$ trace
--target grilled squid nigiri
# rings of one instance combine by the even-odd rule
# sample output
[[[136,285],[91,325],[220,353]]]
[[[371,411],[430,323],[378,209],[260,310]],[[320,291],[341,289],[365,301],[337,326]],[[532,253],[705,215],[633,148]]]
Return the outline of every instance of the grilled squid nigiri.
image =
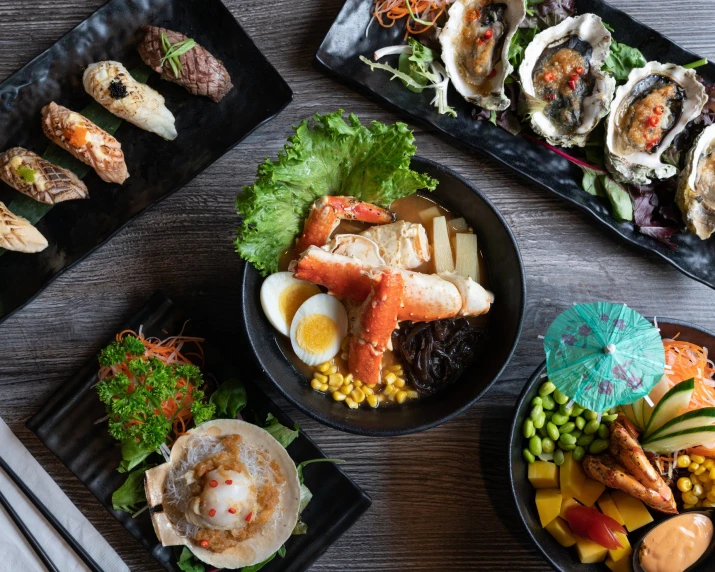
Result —
[[[200,45],[196,44],[186,52],[180,54],[174,58],[174,67],[167,57],[167,50],[171,50],[172,46],[191,40],[181,33],[163,28],[152,26],[142,26],[145,36],[138,48],[140,55],[145,63],[165,79],[176,83],[182,86],[194,95],[206,96],[218,103],[233,87],[230,76],[223,63]]]
[[[135,80],[121,63],[113,61],[104,61],[89,65],[84,74],[83,81],[85,89],[95,100],[113,114],[141,128],[159,135],[168,140],[174,140],[177,136],[174,116],[165,106],[163,96],[148,86]]]
[[[75,174],[68,170],[53,164],[32,152],[20,147],[8,149],[4,154],[0,154],[0,179],[23,194],[27,195],[39,202],[53,204],[69,200],[89,198],[89,194],[86,186]]]
[[[48,242],[44,236],[27,220],[19,216],[15,215],[8,209],[4,203],[0,202],[0,248],[26,253],[36,253],[42,251],[48,246]]]
[[[78,159],[94,168],[101,179],[107,182],[122,184],[129,176],[120,143],[108,133],[80,114],[52,102],[42,109],[43,120],[42,124],[45,135],[54,143],[67,151]]]

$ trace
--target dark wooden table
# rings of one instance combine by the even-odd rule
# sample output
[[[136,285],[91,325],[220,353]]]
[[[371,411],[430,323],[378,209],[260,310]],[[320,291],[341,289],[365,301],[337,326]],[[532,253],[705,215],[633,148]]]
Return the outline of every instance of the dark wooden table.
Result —
[[[285,408],[330,456],[348,459],[345,470],[373,496],[374,504],[369,513],[316,563],[312,570],[513,571],[549,569],[526,536],[513,505],[507,476],[506,437],[516,396],[544,355],[537,335],[543,333],[554,317],[575,301],[613,300],[625,302],[646,315],[670,316],[715,329],[715,292],[687,278],[658,259],[621,244],[569,206],[540,189],[517,180],[509,171],[486,159],[455,149],[419,127],[416,131],[419,154],[441,162],[466,176],[482,189],[504,214],[519,242],[527,271],[528,305],[521,344],[504,376],[479,404],[453,422],[427,432],[403,438],[379,439],[346,435],[321,426],[285,404]],[[190,184],[127,227],[110,242],[52,284],[37,299],[0,327],[0,414],[133,570],[159,570],[153,560],[74,477],[25,429],[24,423],[67,377],[96,352],[156,289],[163,289],[191,314],[209,319],[220,333],[234,339],[247,365],[253,360],[239,332],[239,261],[232,244],[237,222],[233,202],[242,185],[252,183],[257,164],[282,148],[291,125],[312,114],[341,108],[358,113],[363,120],[393,121],[398,118],[314,70],[311,58],[343,2],[339,0],[262,1],[228,0],[230,9],[295,91],[295,101],[281,116],[254,134]],[[0,0],[0,79],[4,79],[100,6],[104,0]],[[611,0],[616,5],[704,57],[715,58],[715,11],[711,0]]]

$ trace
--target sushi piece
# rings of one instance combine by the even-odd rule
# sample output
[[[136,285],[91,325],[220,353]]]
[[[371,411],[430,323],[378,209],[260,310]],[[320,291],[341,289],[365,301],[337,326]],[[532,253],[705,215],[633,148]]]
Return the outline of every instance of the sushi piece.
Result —
[[[177,135],[174,116],[165,106],[163,96],[148,86],[135,80],[121,63],[113,61],[103,61],[89,65],[84,74],[83,81],[85,89],[95,100],[113,114],[145,130],[155,133],[168,140],[174,140]]]
[[[0,179],[18,191],[40,202],[47,204],[54,204],[69,200],[84,199],[89,197],[88,189],[84,184],[75,174],[68,170],[53,164],[34,153],[21,147],[14,147],[0,155]]]
[[[139,45],[138,50],[144,62],[165,79],[181,85],[194,95],[206,96],[218,103],[233,87],[230,76],[223,64],[202,46],[178,32],[154,26],[143,26],[142,30],[145,34],[143,41]]]
[[[94,168],[101,179],[107,182],[122,184],[129,176],[120,143],[116,139],[85,117],[53,102],[42,109],[42,125],[45,135],[54,143],[67,151],[78,159]]]
[[[26,253],[36,253],[42,251],[48,246],[48,242],[44,236],[27,220],[19,216],[15,215],[8,209],[4,203],[0,202],[0,247],[9,250]]]

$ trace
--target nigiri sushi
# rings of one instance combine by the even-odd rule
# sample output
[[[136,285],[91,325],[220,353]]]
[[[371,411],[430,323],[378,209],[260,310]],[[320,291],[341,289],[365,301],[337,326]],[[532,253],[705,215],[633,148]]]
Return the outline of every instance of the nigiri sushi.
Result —
[[[89,65],[84,74],[83,81],[85,89],[94,99],[113,114],[141,128],[159,135],[168,140],[174,140],[177,135],[174,116],[164,105],[165,101],[162,95],[148,86],[135,80],[121,63],[113,61],[103,61]]]
[[[129,176],[120,143],[115,138],[82,115],[53,102],[42,109],[43,120],[42,124],[45,135],[54,143],[67,151],[81,161],[93,167],[102,180],[112,183],[122,184]]]
[[[143,26],[142,30],[145,34],[143,41],[138,45],[138,50],[144,62],[165,79],[181,85],[194,95],[206,96],[218,103],[233,87],[230,76],[224,65],[207,50],[186,36],[178,32],[154,26]]]
[[[0,248],[26,253],[37,253],[47,248],[48,242],[44,236],[27,220],[14,214],[8,209],[4,203],[0,202]]]
[[[89,194],[86,186],[75,174],[68,170],[53,164],[34,153],[21,147],[14,147],[0,155],[0,179],[20,192],[29,196],[39,202],[53,204],[69,200],[89,198]]]

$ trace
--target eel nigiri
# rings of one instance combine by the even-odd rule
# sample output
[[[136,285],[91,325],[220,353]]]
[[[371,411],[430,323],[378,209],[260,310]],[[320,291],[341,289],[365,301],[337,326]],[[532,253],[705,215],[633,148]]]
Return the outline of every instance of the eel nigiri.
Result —
[[[212,55],[208,50],[181,33],[156,26],[143,26],[142,30],[145,34],[143,41],[138,46],[139,53],[145,63],[165,79],[181,85],[194,95],[206,96],[218,103],[233,87],[230,76],[223,63]]]
[[[39,202],[53,204],[69,200],[80,199],[85,199],[89,197],[88,189],[84,184],[75,174],[68,170],[53,164],[32,152],[20,147],[14,147],[0,155],[0,179],[23,194],[27,195]]]
[[[141,128],[159,135],[168,140],[174,140],[177,135],[174,116],[164,105],[165,100],[158,92],[146,85],[135,80],[121,63],[113,61],[104,61],[89,65],[84,74],[83,81],[85,89],[95,100],[113,114]]]
[[[26,253],[36,253],[42,251],[48,246],[48,242],[44,236],[27,220],[14,214],[8,209],[4,203],[0,202],[0,248]]]
[[[122,184],[129,176],[120,143],[115,138],[82,115],[53,102],[42,109],[43,120],[42,124],[45,135],[54,143],[67,151],[78,159],[94,168],[101,179],[107,182]]]

